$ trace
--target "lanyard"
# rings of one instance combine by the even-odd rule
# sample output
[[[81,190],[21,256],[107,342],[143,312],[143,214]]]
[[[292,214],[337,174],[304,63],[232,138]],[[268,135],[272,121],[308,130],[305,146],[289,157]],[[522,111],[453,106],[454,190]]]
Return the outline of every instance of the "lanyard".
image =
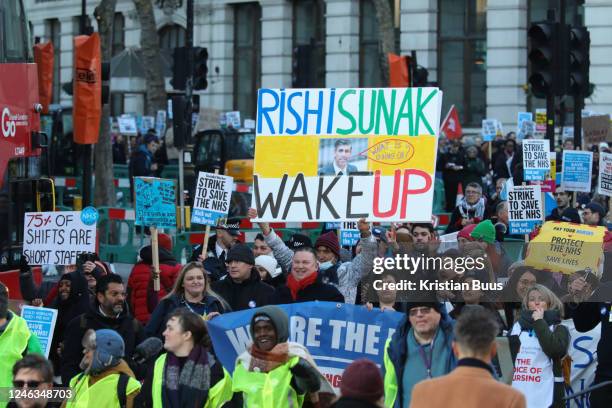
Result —
[[[192,312],[199,315],[199,313],[198,313],[190,306],[189,302],[185,299],[184,300],[185,306]],[[203,316],[206,316],[208,314],[207,311],[207,307],[205,303],[204,305],[204,309],[205,311]]]
[[[432,340],[430,347],[429,358],[426,356],[423,345],[419,345],[419,353],[427,370],[427,372],[428,378],[432,378],[431,370],[432,366],[433,358],[433,353],[435,337]]]

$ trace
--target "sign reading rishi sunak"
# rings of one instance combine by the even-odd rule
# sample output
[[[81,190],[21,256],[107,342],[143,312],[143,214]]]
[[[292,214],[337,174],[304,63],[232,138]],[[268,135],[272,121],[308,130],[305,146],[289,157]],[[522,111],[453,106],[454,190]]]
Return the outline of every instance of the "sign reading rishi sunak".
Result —
[[[442,92],[437,88],[355,88],[341,89],[330,88],[326,89],[259,89],[258,99],[252,208],[257,208],[258,218],[253,221],[323,221],[334,222],[356,220],[363,218],[372,221],[398,221],[427,222],[431,221],[437,146],[442,98]]]

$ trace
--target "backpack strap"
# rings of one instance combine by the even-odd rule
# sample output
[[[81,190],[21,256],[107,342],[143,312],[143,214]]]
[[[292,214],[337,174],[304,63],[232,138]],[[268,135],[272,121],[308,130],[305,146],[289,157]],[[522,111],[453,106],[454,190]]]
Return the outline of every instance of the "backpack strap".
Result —
[[[119,379],[117,385],[117,394],[119,402],[121,408],[125,408],[126,407],[127,399],[127,387],[129,379],[128,375],[124,373],[119,373]]]

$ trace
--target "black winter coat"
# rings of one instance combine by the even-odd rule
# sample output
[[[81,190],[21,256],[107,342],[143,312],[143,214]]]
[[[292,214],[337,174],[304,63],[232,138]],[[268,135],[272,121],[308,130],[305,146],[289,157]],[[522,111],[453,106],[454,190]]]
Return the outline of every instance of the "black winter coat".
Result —
[[[277,288],[274,297],[274,304],[286,304],[313,301],[327,301],[331,302],[344,303],[344,297],[335,286],[323,283],[322,275],[318,272],[317,280],[312,284],[298,291],[296,300],[293,300],[289,287],[286,285]]]
[[[274,293],[274,287],[262,282],[258,271],[252,267],[250,278],[238,284],[232,280],[229,275],[222,279],[211,284],[212,289],[219,295],[229,304],[233,311],[243,310],[267,305],[272,303],[272,297]]]
[[[104,316],[98,310],[98,304],[95,304],[85,313],[76,317],[69,322],[64,332],[64,345],[61,368],[60,372],[63,384],[67,385],[72,378],[80,372],[79,364],[83,357],[83,351],[82,340],[85,333],[88,329],[96,330],[103,329],[112,329],[119,333],[123,339],[125,344],[125,359],[135,373],[138,371],[131,361],[131,357],[136,346],[142,342],[146,337],[143,329],[139,322],[125,311],[116,319]]]

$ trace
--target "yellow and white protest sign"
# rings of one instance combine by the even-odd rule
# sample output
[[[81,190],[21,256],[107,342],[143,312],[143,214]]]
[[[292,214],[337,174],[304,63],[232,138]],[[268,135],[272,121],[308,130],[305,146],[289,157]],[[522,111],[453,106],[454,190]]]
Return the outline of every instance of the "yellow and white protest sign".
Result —
[[[525,264],[534,268],[569,274],[588,268],[595,272],[599,270],[599,266],[603,261],[603,243],[605,228],[571,223],[548,221],[542,227],[539,234],[529,244]]]
[[[435,166],[442,97],[442,92],[436,88],[330,89],[260,89],[258,96],[256,140],[252,207],[257,209],[258,217],[255,221],[345,221],[363,218],[374,221],[400,221],[427,222],[431,221],[435,173]]]

